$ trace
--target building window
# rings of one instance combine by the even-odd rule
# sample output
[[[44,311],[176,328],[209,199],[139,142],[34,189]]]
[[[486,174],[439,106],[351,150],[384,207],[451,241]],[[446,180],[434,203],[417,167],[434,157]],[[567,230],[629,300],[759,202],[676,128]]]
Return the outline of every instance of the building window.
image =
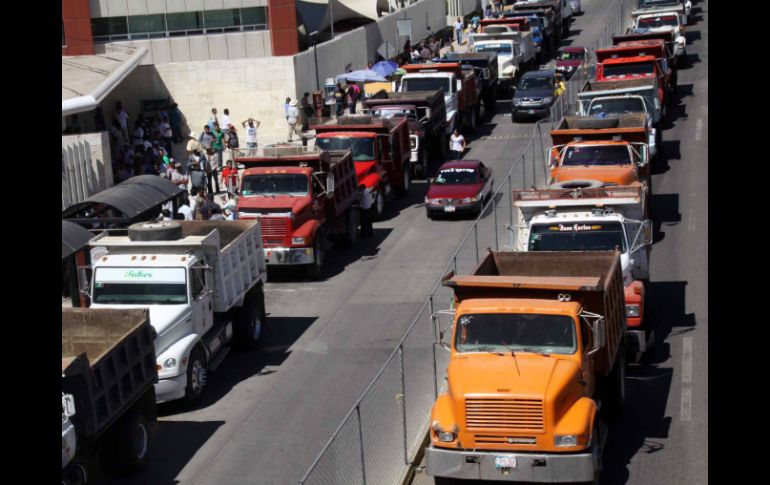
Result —
[[[202,12],[185,12],[181,13],[174,13],[166,14],[167,28],[170,36],[180,36],[202,34],[204,25],[203,24]]]
[[[105,18],[91,19],[93,37],[95,41],[108,41],[128,39],[128,28],[127,17],[105,17]]]
[[[93,38],[95,42],[108,42],[122,40],[144,39],[162,37],[183,36],[242,31],[267,30],[268,26],[266,6],[240,9],[225,9],[201,12],[189,12],[119,17],[108,17],[91,19]],[[65,41],[63,31],[63,46]]]
[[[132,39],[166,37],[165,14],[156,14],[152,15],[128,16],[128,30]]]

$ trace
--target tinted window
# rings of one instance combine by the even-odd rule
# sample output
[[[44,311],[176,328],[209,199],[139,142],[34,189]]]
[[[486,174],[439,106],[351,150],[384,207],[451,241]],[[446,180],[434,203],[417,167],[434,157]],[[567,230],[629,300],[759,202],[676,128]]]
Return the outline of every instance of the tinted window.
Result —
[[[580,145],[578,146],[570,146],[566,148],[563,156],[561,165],[566,166],[595,165],[621,165],[631,163],[630,154],[627,145]]]
[[[451,92],[448,78],[410,78],[402,81],[402,87],[405,92],[414,91],[434,91],[439,89],[443,89],[445,93]]]
[[[620,223],[616,222],[562,223],[555,221],[553,223],[532,225],[530,230],[529,251],[600,251],[613,250],[617,247],[624,253],[626,249],[624,233]]]
[[[502,54],[512,54],[512,49],[511,44],[494,44],[480,45],[476,44],[474,47],[474,52],[494,52]]]
[[[644,111],[643,100],[636,98],[620,98],[618,99],[610,99],[598,101],[591,104],[589,115],[596,115],[600,113],[616,114],[620,114],[640,112]]]
[[[568,354],[574,353],[577,348],[574,320],[568,316],[560,315],[520,314],[468,314],[458,317],[455,335],[455,350],[459,352],[489,351],[500,352],[513,350],[525,351],[529,350],[538,352]]]
[[[447,168],[440,171],[434,179],[434,183],[438,185],[465,184],[469,184],[478,183],[479,181],[478,175],[476,169],[472,168]]]
[[[262,174],[258,175],[251,175],[244,177],[242,185],[242,195],[246,197],[249,196],[273,196],[277,195],[300,196],[308,194],[308,184],[307,177],[302,174]]]
[[[550,77],[530,77],[526,78],[522,78],[519,85],[519,89],[524,90],[543,90],[552,89],[553,85],[552,81]]]

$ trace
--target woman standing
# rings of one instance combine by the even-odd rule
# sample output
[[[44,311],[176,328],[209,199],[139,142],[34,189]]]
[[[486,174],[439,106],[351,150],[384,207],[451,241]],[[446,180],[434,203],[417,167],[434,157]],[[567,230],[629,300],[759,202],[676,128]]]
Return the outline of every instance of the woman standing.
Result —
[[[456,160],[460,159],[466,147],[466,143],[464,137],[460,134],[458,129],[455,128],[453,133],[450,138],[449,148],[452,154],[452,158]]]

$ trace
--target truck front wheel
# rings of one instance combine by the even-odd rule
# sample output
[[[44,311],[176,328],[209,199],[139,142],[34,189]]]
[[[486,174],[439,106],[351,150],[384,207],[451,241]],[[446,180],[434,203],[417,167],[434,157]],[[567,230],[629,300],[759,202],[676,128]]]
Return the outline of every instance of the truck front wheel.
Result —
[[[411,183],[411,171],[409,165],[402,165],[402,186],[398,188],[399,195],[403,197],[408,195],[410,189]]]
[[[317,233],[314,241],[313,250],[314,262],[307,267],[307,274],[309,278],[316,280],[320,279],[322,275],[323,264],[324,256],[322,239],[320,229]]]
[[[360,213],[357,208],[351,207],[346,211],[346,227],[344,237],[345,246],[351,247],[355,246],[358,238],[358,227],[360,223]]]
[[[111,430],[106,438],[107,442],[101,447],[100,458],[102,465],[108,473],[121,474],[129,474],[136,473],[144,467],[147,461],[149,453],[149,429],[147,419],[139,409],[135,409],[127,414],[117,423],[115,429]]]
[[[191,406],[198,402],[203,392],[206,382],[206,376],[207,372],[205,355],[201,348],[196,346],[191,353],[188,360],[187,373],[187,384],[185,392],[184,401],[186,405]]]
[[[379,186],[374,197],[374,202],[371,209],[372,215],[374,220],[377,221],[384,219],[385,209],[385,203],[384,192],[383,187]]]
[[[243,306],[238,314],[235,324],[236,344],[241,348],[245,350],[250,350],[254,349],[258,346],[265,320],[265,316],[264,293],[261,287],[252,290],[246,295]]]

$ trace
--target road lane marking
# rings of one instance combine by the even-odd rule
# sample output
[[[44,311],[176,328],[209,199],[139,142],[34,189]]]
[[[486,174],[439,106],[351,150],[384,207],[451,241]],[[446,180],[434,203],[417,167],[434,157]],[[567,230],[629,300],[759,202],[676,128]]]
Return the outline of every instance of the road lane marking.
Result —
[[[691,384],[692,376],[692,349],[693,337],[684,337],[682,340],[683,344],[682,359],[682,387],[681,396],[680,417],[681,421],[691,421],[692,394]]]
[[[699,118],[696,123],[696,129],[695,140],[699,142],[702,138],[702,134],[703,122],[701,118]]]

